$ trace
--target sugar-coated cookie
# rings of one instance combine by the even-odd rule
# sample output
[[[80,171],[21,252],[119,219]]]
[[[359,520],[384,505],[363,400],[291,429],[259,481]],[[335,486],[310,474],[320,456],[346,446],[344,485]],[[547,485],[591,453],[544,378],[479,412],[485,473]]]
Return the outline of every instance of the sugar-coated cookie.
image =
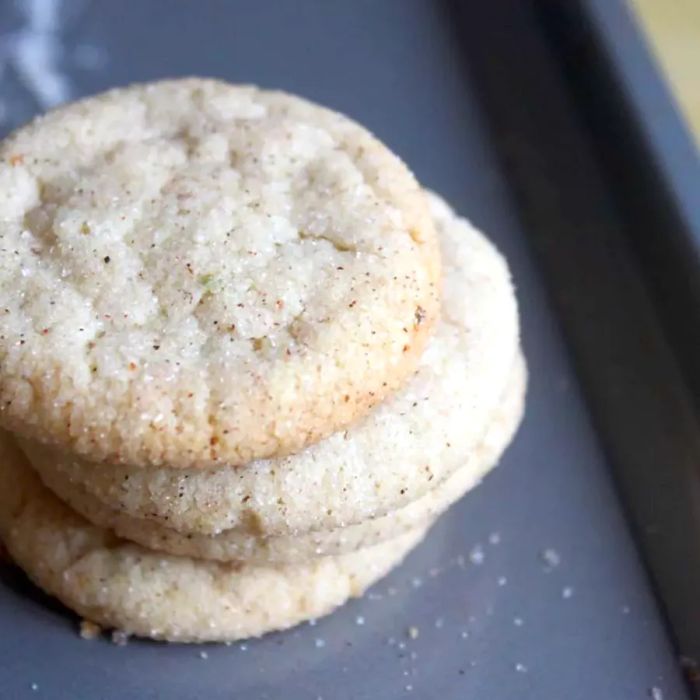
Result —
[[[0,229],[4,251],[0,261],[0,426],[94,460],[128,464],[193,468],[230,464],[296,451],[353,422],[399,386],[414,369],[438,314],[439,252],[424,194],[404,164],[365,129],[343,116],[291,95],[201,79],[183,79],[117,89],[55,110],[20,129],[0,143]]]
[[[423,536],[424,530],[414,531],[377,546],[342,556],[320,558],[306,564],[271,567],[213,562],[158,553],[120,539],[108,530],[93,525],[75,513],[44,487],[8,434],[0,432],[0,478],[14,488],[0,489],[0,535],[15,562],[42,588],[82,616],[107,628],[116,628],[135,635],[171,641],[224,641],[256,636],[329,613],[351,597],[360,595],[366,588],[390,570]]]
[[[55,484],[46,484],[71,507],[93,523],[112,530],[119,536],[149,548],[174,554],[212,560],[266,564],[297,563],[323,556],[345,554],[374,545],[420,527],[425,527],[466,492],[477,485],[490,469],[494,467],[519,426],[523,414],[526,379],[524,358],[518,357],[504,394],[481,439],[461,467],[418,499],[385,515],[336,529],[264,537],[244,529],[233,528],[216,535],[184,534],[151,520],[134,517],[109,508],[74,482],[59,479]]]

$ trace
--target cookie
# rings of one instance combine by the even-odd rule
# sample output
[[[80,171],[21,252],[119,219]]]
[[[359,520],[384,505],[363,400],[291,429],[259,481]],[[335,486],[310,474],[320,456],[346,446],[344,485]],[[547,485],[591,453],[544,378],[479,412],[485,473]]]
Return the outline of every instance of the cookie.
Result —
[[[104,627],[155,639],[183,642],[225,641],[257,636],[327,614],[353,596],[357,596],[388,571],[425,535],[423,530],[414,531],[380,545],[343,556],[321,558],[307,564],[272,567],[218,563],[157,553],[120,539],[108,530],[92,525],[56,498],[40,481],[7,434],[0,435],[0,478],[16,488],[0,490],[0,534],[13,558],[38,585],[80,615]]]
[[[405,165],[365,129],[343,116],[290,95],[202,79],[184,79],[119,89],[57,109],[20,129],[0,144],[0,216],[5,254],[0,261],[0,426],[98,462],[191,468],[244,464],[254,459],[291,453],[353,422],[398,387],[413,372],[438,314],[439,251],[425,196]]]
[[[442,318],[419,363],[418,372],[407,385],[350,428],[335,433],[298,454],[279,459],[256,461],[239,468],[227,466],[207,470],[133,467],[91,463],[31,442],[22,442],[23,448],[47,484],[74,483],[111,509],[133,517],[147,519],[185,534],[211,536],[234,528],[259,538],[338,529],[389,513],[420,498],[464,464],[480,440],[501,398],[518,351],[518,319],[516,302],[506,262],[484,237],[436,196],[429,195],[431,211],[439,234],[443,257]]]
[[[335,530],[262,537],[243,529],[232,529],[215,536],[183,534],[156,522],[133,517],[110,509],[75,483],[62,480],[46,484],[64,501],[91,522],[114,531],[118,536],[154,550],[209,560],[230,561],[263,564],[298,563],[322,556],[350,553],[385,541],[420,527],[425,527],[466,492],[478,484],[488,471],[495,466],[517,429],[523,414],[526,377],[524,360],[519,356],[505,392],[480,441],[461,467],[417,500],[383,516]]]

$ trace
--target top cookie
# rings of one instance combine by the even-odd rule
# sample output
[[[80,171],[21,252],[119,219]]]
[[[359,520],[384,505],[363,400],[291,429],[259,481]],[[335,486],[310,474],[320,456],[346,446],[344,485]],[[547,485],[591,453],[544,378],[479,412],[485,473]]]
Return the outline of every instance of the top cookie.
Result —
[[[422,191],[404,164],[361,126],[340,115],[289,95],[191,78],[115,90],[59,109],[18,130],[0,145],[0,425],[18,433],[74,451],[93,460],[182,467],[234,464],[295,451],[352,422],[401,384],[414,368],[439,311],[437,239]]]

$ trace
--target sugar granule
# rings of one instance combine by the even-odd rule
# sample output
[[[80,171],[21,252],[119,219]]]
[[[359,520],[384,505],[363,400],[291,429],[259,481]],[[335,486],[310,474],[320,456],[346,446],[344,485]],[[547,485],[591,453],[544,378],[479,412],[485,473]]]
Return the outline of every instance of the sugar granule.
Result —
[[[542,560],[548,569],[553,569],[559,566],[561,562],[561,558],[559,554],[555,549],[551,548],[546,548],[539,554]]]

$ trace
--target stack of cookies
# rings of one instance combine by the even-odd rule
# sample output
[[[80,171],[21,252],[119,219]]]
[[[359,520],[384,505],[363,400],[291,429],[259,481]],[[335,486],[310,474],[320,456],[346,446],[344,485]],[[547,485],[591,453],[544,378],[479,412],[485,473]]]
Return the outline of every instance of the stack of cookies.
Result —
[[[383,576],[421,539],[438,515],[483,477],[509,443],[522,415],[526,371],[520,351],[516,303],[506,263],[490,243],[436,196],[423,191],[403,163],[362,127],[342,116],[290,95],[190,78],[116,90],[57,110],[20,129],[0,145],[0,426],[0,477],[0,535],[13,559],[37,584],[89,620],[136,635],[176,641],[232,640],[257,635],[327,613]]]

